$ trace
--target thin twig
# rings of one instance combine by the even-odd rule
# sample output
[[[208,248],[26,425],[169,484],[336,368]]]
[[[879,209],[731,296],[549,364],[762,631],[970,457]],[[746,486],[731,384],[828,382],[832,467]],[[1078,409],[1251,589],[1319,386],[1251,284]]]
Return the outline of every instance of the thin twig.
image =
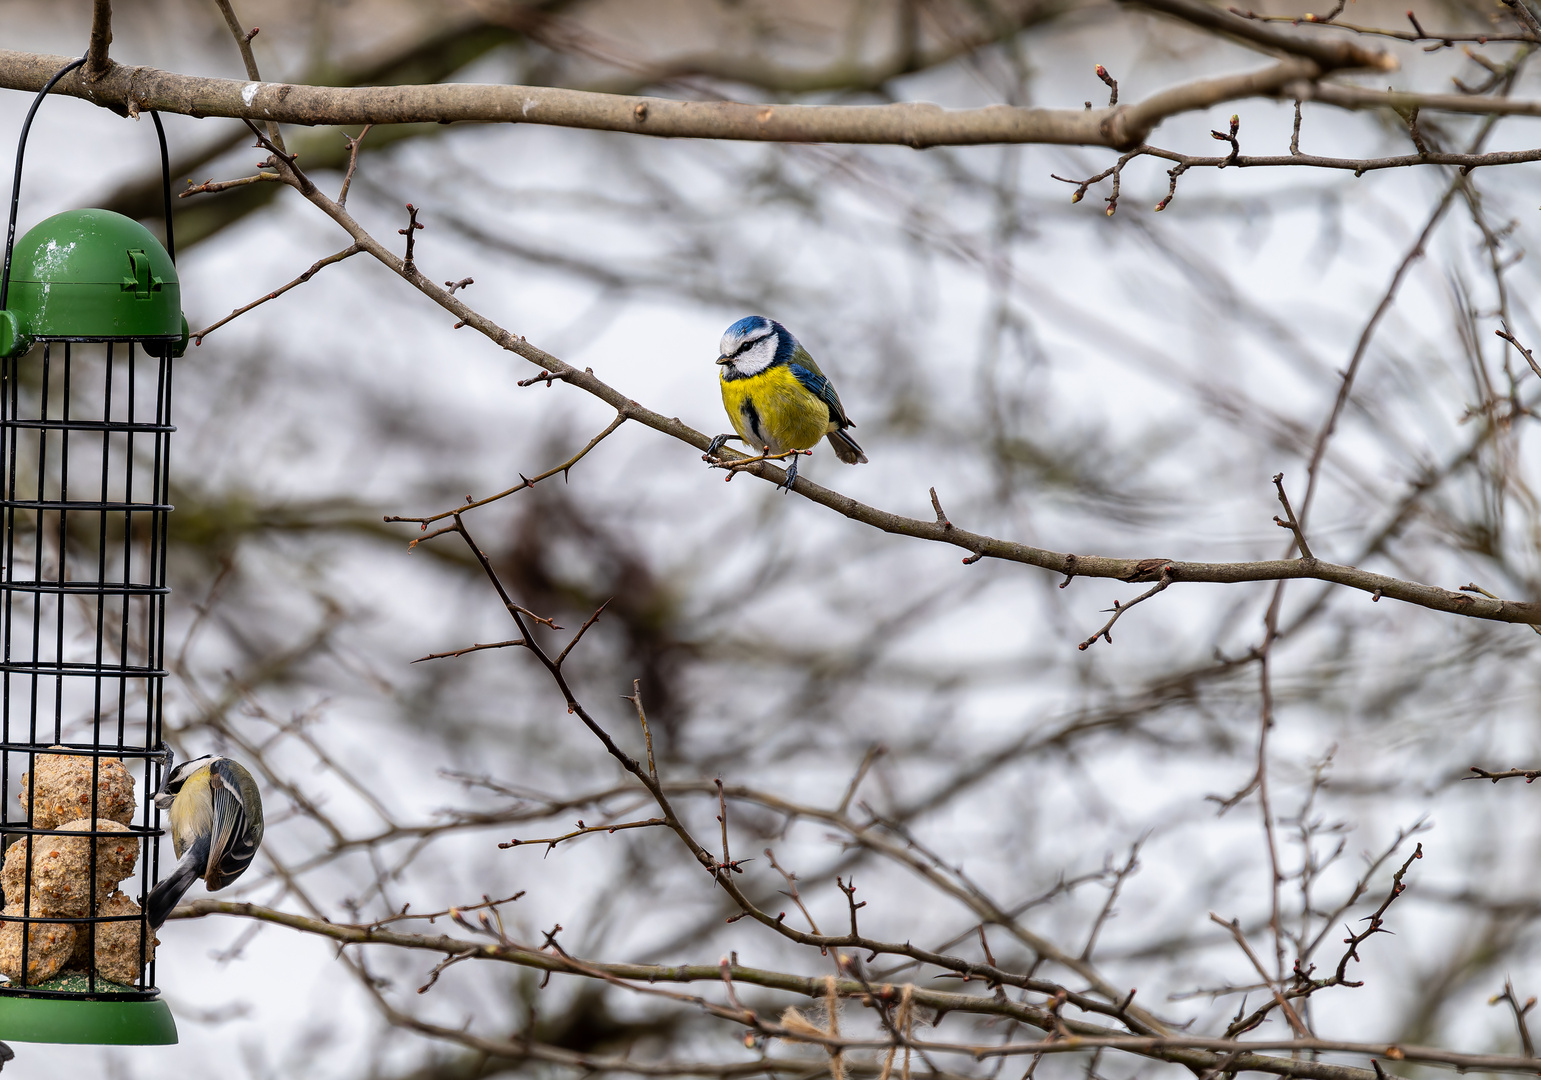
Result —
[[[531,487],[544,480],[560,474],[566,478],[572,468],[602,441],[617,430],[629,418],[626,412],[618,412],[614,420],[568,460],[531,478],[521,477],[521,482],[505,490],[479,500],[470,501],[459,507],[423,517],[387,516],[382,520],[389,522],[404,522],[417,523],[426,528],[431,523],[456,516],[466,511],[484,506]]]
[[[357,169],[360,146],[374,124],[365,124],[357,136],[344,136],[349,150],[349,161],[341,187],[336,201],[339,206],[345,206],[352,180]]]
[[[1494,1005],[1501,1001],[1506,1001],[1511,1007],[1518,1031],[1525,1057],[1532,1058],[1536,1056],[1533,1042],[1525,1017],[1537,1003],[1537,997],[1531,996],[1522,1005],[1515,992],[1511,981],[1506,977],[1503,992],[1489,999],[1489,1006]]]
[[[1078,645],[1078,650],[1085,651],[1100,638],[1112,643],[1110,631],[1119,618],[1131,608],[1164,590],[1172,583],[1168,567],[1163,567],[1157,584],[1147,591],[1127,603],[1122,604],[1115,599],[1112,610],[1112,617],[1095,634]]]
[[[1495,331],[1495,335],[1505,340],[1515,347],[1526,360],[1528,364],[1538,377],[1541,377],[1541,363],[1538,363],[1531,350],[1525,347],[1506,327]]]
[[[644,736],[647,764],[649,775],[655,783],[659,780],[654,757],[654,751],[651,733],[644,709],[640,692],[640,680],[633,680],[633,694],[622,699],[631,701],[637,713],[638,719]]]
[[[836,814],[844,814],[847,810],[851,801],[873,763],[888,750],[883,743],[877,743],[869,747],[851,780],[836,810]]]
[[[587,826],[580,820],[576,829],[568,833],[554,837],[534,839],[515,839],[497,844],[500,849],[542,844],[547,845],[548,851],[565,841],[586,835],[597,833],[613,833],[620,830],[649,827],[668,824],[664,819],[656,818],[605,825]]]
[[[199,185],[191,186],[178,193],[178,198],[187,198],[195,195],[216,193],[256,183],[283,182],[283,178],[276,173],[270,172],[261,172],[248,176],[226,181],[215,181],[211,179]]]
[[[1290,529],[1293,533],[1302,558],[1311,560],[1315,558],[1306,540],[1302,526],[1297,519],[1284,488],[1283,481],[1284,474],[1280,472],[1273,477],[1278,499],[1284,508],[1287,520],[1282,520],[1276,516],[1272,519],[1277,525]]]
[[[613,598],[613,596],[600,605],[587,620],[583,623],[570,641],[561,651],[555,659],[554,664],[559,669],[570,653],[590,628],[594,625]]]
[[[1460,777],[1464,780],[1479,779],[1486,779],[1495,784],[1504,779],[1515,778],[1523,778],[1528,785],[1541,776],[1541,770],[1514,769],[1495,772],[1487,771],[1476,766],[1472,766],[1469,771],[1474,775]]]
[[[1226,921],[1211,911],[1209,919],[1230,931],[1235,941],[1274,996],[1275,1002],[1282,1010],[1297,1038],[1307,1038],[1311,1035],[1298,1015],[1265,969],[1243,934],[1239,922],[1234,920]]]
[[[297,278],[292,281],[246,305],[233,311],[227,316],[213,323],[192,335],[194,345],[201,345],[204,337],[242,315],[308,281],[323,268],[343,261],[364,250],[359,244],[355,243],[347,248],[319,260]]]
[[[449,652],[431,654],[415,659],[411,663],[419,663],[430,660],[459,657],[477,651],[492,649],[498,649],[525,645],[523,638],[491,643],[479,644]]]

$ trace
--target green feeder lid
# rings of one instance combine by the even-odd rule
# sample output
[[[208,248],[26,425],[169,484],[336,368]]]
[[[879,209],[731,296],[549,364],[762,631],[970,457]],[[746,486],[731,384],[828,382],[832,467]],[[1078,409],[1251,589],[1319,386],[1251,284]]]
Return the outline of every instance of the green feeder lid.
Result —
[[[33,227],[15,243],[6,309],[0,312],[0,356],[20,355],[37,339],[96,339],[148,341],[179,356],[186,341],[188,327],[181,313],[179,279],[169,254],[150,231],[130,217],[102,209],[82,209],[56,214]]]
[[[91,999],[25,996],[18,992],[0,990],[0,1041],[114,1045],[164,1045],[178,1043],[177,1029],[169,1007],[162,999],[114,1001],[103,993],[113,985],[97,979],[98,997]],[[75,989],[62,979],[40,987],[48,989]],[[86,979],[76,978],[83,986]]]

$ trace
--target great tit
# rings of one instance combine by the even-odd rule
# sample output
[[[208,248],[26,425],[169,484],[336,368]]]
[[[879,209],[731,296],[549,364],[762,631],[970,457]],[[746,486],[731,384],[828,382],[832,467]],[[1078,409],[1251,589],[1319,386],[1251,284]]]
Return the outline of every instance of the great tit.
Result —
[[[809,449],[825,436],[841,461],[849,464],[868,463],[866,455],[846,430],[854,425],[846,414],[837,393],[807,351],[782,324],[762,316],[749,316],[731,324],[721,340],[717,362],[721,367],[721,389],[724,406],[739,438],[763,455],[779,455],[789,451]],[[784,487],[789,492],[797,475],[797,458],[793,456]],[[706,454],[711,457],[733,434],[713,438]]]
[[[219,891],[237,879],[250,865],[261,842],[264,827],[260,792],[250,773],[236,761],[220,756],[205,756],[182,763],[171,770],[154,800],[157,807],[168,811],[172,842],[179,862],[174,872],[153,889],[146,904],[150,927],[159,928],[196,878],[203,878],[209,891]]]

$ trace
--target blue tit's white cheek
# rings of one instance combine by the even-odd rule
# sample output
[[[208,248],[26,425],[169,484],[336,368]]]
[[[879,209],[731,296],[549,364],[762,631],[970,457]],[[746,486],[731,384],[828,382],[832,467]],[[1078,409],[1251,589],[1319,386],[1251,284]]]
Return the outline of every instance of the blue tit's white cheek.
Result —
[[[772,364],[776,355],[777,340],[775,334],[764,336],[735,360],[733,365],[740,376],[751,376],[762,372]]]

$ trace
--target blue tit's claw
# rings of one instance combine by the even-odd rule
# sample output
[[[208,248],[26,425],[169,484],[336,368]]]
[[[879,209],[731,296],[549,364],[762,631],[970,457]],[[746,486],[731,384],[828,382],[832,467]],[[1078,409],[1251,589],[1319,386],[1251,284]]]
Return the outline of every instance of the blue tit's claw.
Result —
[[[795,455],[791,460],[784,483],[780,486],[784,493],[789,493],[792,489],[797,477],[797,469],[798,463]]]
[[[715,457],[722,447],[729,441],[737,438],[737,436],[730,434],[720,434],[712,439],[705,451],[703,455],[703,460],[709,460]]]

